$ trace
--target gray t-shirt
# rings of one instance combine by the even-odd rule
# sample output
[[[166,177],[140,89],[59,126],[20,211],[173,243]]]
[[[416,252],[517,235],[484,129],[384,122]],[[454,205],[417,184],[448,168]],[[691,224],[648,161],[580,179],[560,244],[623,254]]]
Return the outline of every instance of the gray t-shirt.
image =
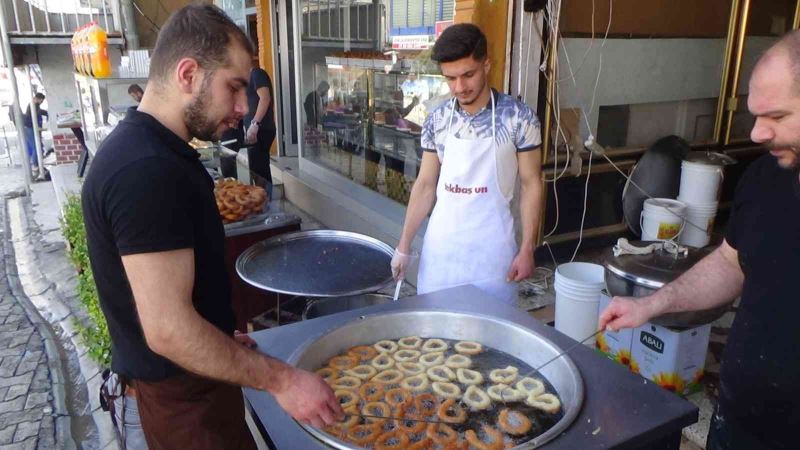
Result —
[[[450,118],[452,112],[452,123],[450,131],[456,137],[462,139],[478,139],[492,136],[492,119],[491,102],[473,116],[464,111],[457,102],[449,101],[436,108],[427,118],[424,123],[421,138],[421,147],[426,151],[432,152],[436,151],[443,152]],[[534,110],[526,104],[492,89],[491,93],[495,99],[495,118],[496,124],[495,135],[500,145],[512,140],[518,152],[535,150],[541,146],[541,127]]]

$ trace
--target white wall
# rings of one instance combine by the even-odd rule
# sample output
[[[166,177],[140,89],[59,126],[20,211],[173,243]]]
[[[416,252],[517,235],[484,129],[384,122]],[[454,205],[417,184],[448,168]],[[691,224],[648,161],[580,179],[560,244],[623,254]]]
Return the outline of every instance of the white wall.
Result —
[[[652,116],[654,107],[631,107],[631,126],[641,127],[645,121],[663,133],[689,136],[694,133],[695,120],[705,120],[708,99],[716,99],[719,95],[725,39],[609,39],[602,48],[602,39],[571,38],[562,40],[559,55],[560,107],[586,109],[592,132],[596,134],[599,108],[604,105],[636,105],[667,102],[682,102],[660,111],[667,115],[669,108],[688,115],[675,120],[675,115],[669,117],[669,124],[651,124],[659,115]],[[752,37],[747,40],[743,62],[739,94],[747,94],[747,80],[758,57],[777,38],[771,37]],[[602,51],[602,71],[598,80],[595,100],[592,108],[592,96],[599,68]],[[583,119],[580,124],[580,133],[585,138],[590,134]],[[566,51],[575,76],[574,85],[567,65]],[[639,140],[643,132],[641,128],[633,134]],[[645,114],[637,120],[633,117],[636,112]],[[697,123],[698,128],[706,127],[704,123]]]
[[[530,12],[520,16],[524,2],[517,2],[514,17],[514,32],[511,53],[510,91],[512,96],[523,95],[525,103],[536,109],[538,96],[542,50],[542,42],[536,30],[542,30],[541,15],[533,16]],[[523,70],[520,72],[520,65]]]

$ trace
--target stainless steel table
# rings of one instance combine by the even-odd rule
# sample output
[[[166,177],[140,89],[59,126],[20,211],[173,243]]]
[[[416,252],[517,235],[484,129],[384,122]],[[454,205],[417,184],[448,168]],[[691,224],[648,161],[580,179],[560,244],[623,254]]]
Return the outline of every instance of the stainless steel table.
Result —
[[[699,410],[689,402],[630,372],[622,366],[605,358],[588,347],[580,346],[569,353],[582,375],[585,383],[584,406],[572,426],[544,448],[565,449],[645,448],[649,449],[678,448],[682,428],[696,422]],[[258,332],[252,334],[260,350],[282,360],[287,360],[293,352],[307,342],[364,314],[411,309],[451,310],[484,314],[507,320],[532,329],[562,348],[567,348],[575,341],[532,318],[525,312],[495,301],[473,286],[463,286],[443,291],[407,298],[402,301],[355,310]],[[328,448],[305,431],[281,409],[269,394],[251,389],[243,389],[254,417],[278,449],[290,449],[315,450]]]

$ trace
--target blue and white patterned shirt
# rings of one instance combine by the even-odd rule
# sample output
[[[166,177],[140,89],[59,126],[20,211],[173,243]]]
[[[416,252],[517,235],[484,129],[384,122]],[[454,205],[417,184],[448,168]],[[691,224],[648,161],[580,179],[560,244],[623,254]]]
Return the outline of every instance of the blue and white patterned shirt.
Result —
[[[492,136],[492,121],[491,100],[485,107],[475,114],[471,115],[463,110],[457,102],[448,101],[438,107],[425,119],[421,136],[421,147],[426,151],[444,151],[444,145],[447,134],[451,111],[455,107],[450,131],[456,137],[462,139],[478,139]],[[496,130],[495,134],[499,144],[503,144],[511,140],[519,152],[535,150],[541,146],[541,133],[540,124],[534,110],[526,104],[508,95],[500,93],[492,89],[491,93],[495,99]]]

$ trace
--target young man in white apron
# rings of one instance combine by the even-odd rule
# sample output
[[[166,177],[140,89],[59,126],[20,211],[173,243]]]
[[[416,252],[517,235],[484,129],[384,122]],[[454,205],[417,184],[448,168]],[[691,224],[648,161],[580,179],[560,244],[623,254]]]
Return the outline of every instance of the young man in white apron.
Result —
[[[465,284],[474,284],[500,301],[515,305],[517,294],[517,282],[531,275],[534,268],[533,256],[542,198],[540,159],[541,136],[539,123],[533,110],[525,104],[490,88],[487,77],[490,69],[486,38],[477,26],[470,24],[458,24],[450,27],[439,37],[432,51],[432,59],[438,62],[454,98],[433,111],[425,121],[421,141],[424,152],[420,172],[411,193],[401,238],[392,261],[392,270],[397,279],[404,278],[412,253],[411,244],[423,220],[433,208],[424,239],[418,275],[417,293],[426,293]],[[522,226],[522,242],[517,246],[510,206],[518,177],[520,181],[519,203]]]

